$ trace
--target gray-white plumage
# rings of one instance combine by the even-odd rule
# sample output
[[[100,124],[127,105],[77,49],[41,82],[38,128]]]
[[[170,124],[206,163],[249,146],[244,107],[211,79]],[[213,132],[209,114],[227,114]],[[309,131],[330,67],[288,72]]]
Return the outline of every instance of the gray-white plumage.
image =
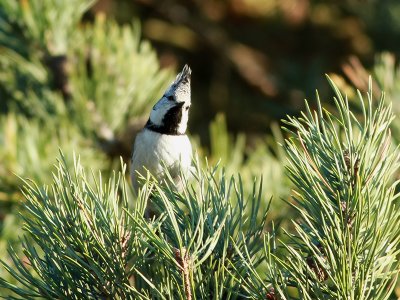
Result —
[[[168,167],[168,170],[178,187],[180,183],[180,176],[181,172],[186,175],[189,171],[191,163],[192,148],[186,133],[189,111],[191,100],[190,82],[191,70],[186,64],[181,73],[178,74],[175,80],[166,91],[160,100],[154,105],[149,118],[144,128],[137,136],[135,140],[131,164],[131,181],[136,192],[140,186],[138,181],[139,173],[145,176],[148,169],[157,180],[161,181],[165,175],[163,171],[163,164]]]

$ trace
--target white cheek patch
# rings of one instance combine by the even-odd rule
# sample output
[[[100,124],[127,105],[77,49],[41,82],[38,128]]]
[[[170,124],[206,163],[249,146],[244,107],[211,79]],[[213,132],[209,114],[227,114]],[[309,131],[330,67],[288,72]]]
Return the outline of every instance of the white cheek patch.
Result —
[[[189,110],[183,109],[182,112],[182,116],[181,121],[178,127],[178,130],[177,130],[179,133],[184,134],[186,132],[188,120],[189,112]]]
[[[170,108],[174,106],[172,102],[165,98],[162,98],[161,100],[154,105],[153,109],[150,114],[150,121],[154,124],[158,126],[164,125],[163,124],[163,118]]]

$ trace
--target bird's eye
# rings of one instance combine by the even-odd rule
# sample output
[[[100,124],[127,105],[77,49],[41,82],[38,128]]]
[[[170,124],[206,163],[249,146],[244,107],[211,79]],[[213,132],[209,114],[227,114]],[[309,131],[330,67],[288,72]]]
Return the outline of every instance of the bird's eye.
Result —
[[[188,106],[186,106],[185,110],[188,111],[190,107],[190,105]]]
[[[169,99],[167,100],[174,101],[174,97],[175,96],[171,95],[166,98]]]

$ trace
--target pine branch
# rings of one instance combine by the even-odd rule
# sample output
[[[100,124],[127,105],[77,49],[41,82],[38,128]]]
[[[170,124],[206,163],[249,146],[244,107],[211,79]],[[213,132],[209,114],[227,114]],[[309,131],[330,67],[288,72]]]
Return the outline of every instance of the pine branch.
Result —
[[[295,186],[293,193],[294,204],[290,204],[298,211],[300,218],[294,222],[295,233],[286,232],[286,239],[276,244],[274,232],[265,238],[263,259],[268,265],[261,276],[251,258],[245,256],[246,250],[240,252],[251,280],[244,280],[237,271],[236,278],[252,299],[388,299],[394,287],[399,272],[400,234],[400,215],[398,194],[395,193],[397,184],[395,177],[399,168],[399,151],[391,143],[390,125],[393,118],[390,106],[386,107],[382,96],[377,106],[373,103],[371,91],[367,95],[368,99],[366,104],[359,92],[360,104],[363,108],[363,118],[358,118],[350,111],[348,103],[332,81],[330,82],[336,94],[335,102],[338,113],[334,115],[322,108],[318,98],[316,112],[307,105],[307,110],[300,118],[288,117],[285,129],[290,133],[285,145],[288,159],[288,174]]]
[[[3,264],[6,269],[22,286],[15,286],[4,279],[0,280],[0,286],[9,290],[22,297],[67,298],[74,299],[111,298],[127,299],[152,297],[190,299],[230,299],[246,292],[235,278],[235,270],[244,280],[248,280],[244,259],[249,259],[257,266],[261,262],[259,258],[266,216],[260,212],[261,188],[255,189],[246,202],[240,182],[233,178],[227,180],[223,172],[218,176],[216,168],[205,171],[201,170],[197,161],[193,185],[184,180],[185,189],[182,194],[177,193],[172,178],[160,185],[149,177],[132,208],[122,174],[112,176],[106,184],[99,175],[93,179],[94,185],[90,183],[79,161],[75,159],[75,172],[70,174],[63,155],[51,186],[41,188],[25,180],[24,194],[26,198],[28,215],[24,216],[25,226],[25,235],[22,246],[29,265],[24,264],[15,252],[9,252],[15,266]],[[149,220],[143,217],[145,207],[150,195],[159,215],[157,219]],[[246,250],[246,257],[239,254]]]
[[[176,258],[182,270],[183,281],[185,294],[187,300],[191,300],[192,299],[190,274],[190,268],[189,264],[190,262],[190,258],[187,253],[185,248],[184,248],[180,250],[178,249],[174,249],[175,258]]]
[[[288,117],[286,130],[290,133],[290,138],[285,142],[289,160],[288,173],[296,188],[294,196],[297,208],[301,216],[301,223],[295,223],[297,235],[288,234],[292,243],[284,245],[288,253],[289,260],[278,259],[279,264],[291,275],[291,280],[305,299],[387,299],[393,288],[392,280],[398,269],[399,263],[397,259],[400,237],[400,213],[397,208],[398,204],[394,175],[399,169],[399,151],[391,146],[390,124],[394,117],[390,106],[385,108],[383,95],[374,111],[371,87],[367,95],[368,99],[366,104],[359,92],[359,97],[363,112],[363,119],[357,119],[349,109],[348,103],[331,80],[330,82],[336,94],[335,102],[338,113],[337,117],[322,109],[318,99],[318,109],[314,113],[307,105],[307,110],[300,119]]]
[[[70,174],[64,158],[62,157],[51,189],[38,187],[32,183],[25,182],[24,194],[27,199],[28,216],[24,216],[26,234],[35,242],[34,244],[26,238],[23,243],[24,252],[31,267],[27,269],[15,253],[10,252],[16,267],[21,274],[7,266],[4,267],[15,277],[24,281],[26,289],[12,287],[3,280],[2,284],[12,289],[16,294],[23,296],[30,293],[32,297],[58,298],[83,299],[119,297],[124,300],[128,295],[124,286],[128,283],[131,275],[132,253],[136,237],[132,236],[132,228],[126,214],[119,207],[120,200],[126,207],[128,202],[126,187],[121,186],[121,175],[112,177],[108,183],[103,184],[101,176],[93,189],[89,184],[79,161],[75,161],[75,175]],[[118,192],[122,187],[122,195]]]

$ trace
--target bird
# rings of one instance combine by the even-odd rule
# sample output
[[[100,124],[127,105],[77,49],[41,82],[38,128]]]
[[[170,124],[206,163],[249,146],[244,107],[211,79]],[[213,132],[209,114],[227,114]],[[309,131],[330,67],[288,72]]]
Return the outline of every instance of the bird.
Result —
[[[191,68],[186,64],[176,78],[166,90],[161,98],[156,102],[151,111],[147,122],[144,127],[137,135],[134,143],[131,161],[130,174],[134,191],[138,192],[138,190],[141,186],[140,175],[145,176],[148,170],[159,183],[165,180],[166,175],[164,169],[166,167],[174,182],[179,191],[182,187],[182,180],[180,175],[189,175],[192,159],[192,148],[191,143],[186,133],[189,116],[189,110],[191,106]]]

